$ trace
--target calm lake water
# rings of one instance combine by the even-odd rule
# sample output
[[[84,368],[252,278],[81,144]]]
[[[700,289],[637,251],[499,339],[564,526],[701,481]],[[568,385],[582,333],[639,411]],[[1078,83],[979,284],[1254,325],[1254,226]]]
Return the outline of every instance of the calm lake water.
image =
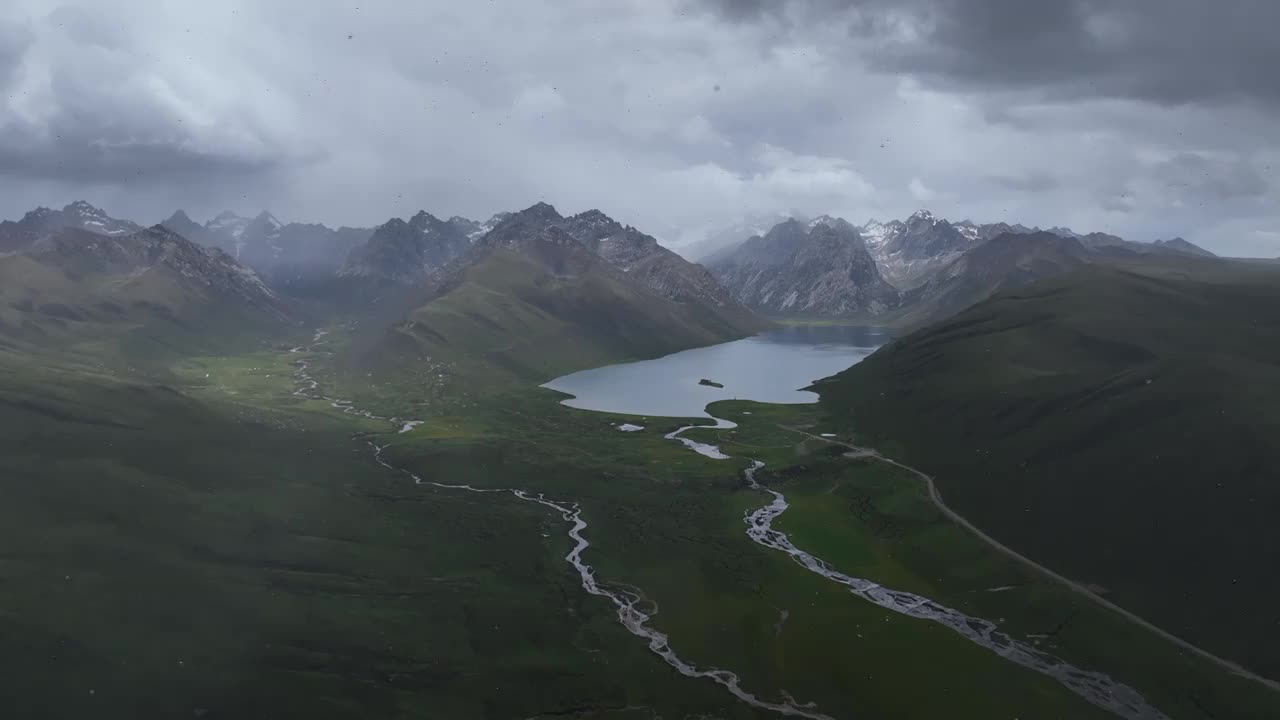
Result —
[[[878,329],[831,326],[798,326],[777,329],[746,339],[684,351],[656,359],[602,367],[562,376],[541,386],[575,396],[562,402],[574,408],[646,416],[687,417],[707,417],[705,405],[721,399],[743,399],[773,403],[810,403],[819,399],[815,393],[800,390],[814,381],[837,373],[860,361],[890,338]],[[698,384],[702,377],[725,385],[722,389]]]

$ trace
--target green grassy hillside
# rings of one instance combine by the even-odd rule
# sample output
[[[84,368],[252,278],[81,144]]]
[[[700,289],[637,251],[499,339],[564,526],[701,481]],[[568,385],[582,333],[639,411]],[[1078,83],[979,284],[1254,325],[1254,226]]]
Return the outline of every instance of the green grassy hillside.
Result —
[[[611,606],[584,594],[565,562],[564,524],[556,515],[513,499],[426,491],[375,464],[358,433],[390,429],[292,396],[291,354],[269,352],[237,357],[190,358],[174,368],[173,386],[0,361],[0,425],[6,429],[0,473],[0,703],[8,716],[35,719],[173,717],[229,718],[521,717],[659,704],[675,715],[716,713],[731,704],[714,684],[682,680],[618,625]],[[582,470],[559,469],[564,477],[583,477]],[[523,472],[551,474],[533,463]]]
[[[905,294],[902,308],[884,318],[884,322],[901,327],[916,327],[948,317],[1003,290],[1008,290],[1075,269],[1095,260],[1078,240],[1056,236],[1046,231],[1026,234],[1003,234],[973,248],[940,270],[926,282]]]
[[[1191,261],[1165,266],[1092,266],[994,297],[950,319],[900,339],[844,373],[818,384],[823,408],[844,429],[934,475],[946,502],[999,540],[1078,581],[1171,632],[1270,677],[1280,677],[1280,536],[1274,520],[1280,501],[1280,272],[1266,267],[1215,261]]]
[[[386,335],[374,337],[359,359],[387,370],[425,358],[448,365],[447,375],[473,377],[485,384],[545,380],[570,371],[627,360],[644,358],[741,337],[764,325],[749,317],[746,322],[732,323],[700,304],[672,302],[629,282],[584,249],[572,248],[571,253],[584,255],[566,262],[524,249],[495,248],[485,257],[462,269],[424,303],[414,309]]]
[[[112,239],[71,228],[47,237],[26,253],[0,257],[0,352],[16,353],[22,363],[40,355],[64,366],[73,362],[98,370],[109,367],[116,372],[157,371],[182,354],[246,347],[268,334],[278,332],[290,323],[282,302],[254,276],[222,253],[205,250],[165,230],[155,228]]]

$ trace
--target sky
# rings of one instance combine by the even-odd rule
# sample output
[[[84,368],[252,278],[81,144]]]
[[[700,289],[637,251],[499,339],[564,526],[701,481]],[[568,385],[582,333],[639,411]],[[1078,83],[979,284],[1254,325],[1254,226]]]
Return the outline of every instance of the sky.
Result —
[[[86,199],[115,216],[152,224],[180,207],[201,222],[225,208],[249,215],[268,208],[280,219],[366,227],[419,211],[479,218],[546,200],[567,214],[595,207],[678,248],[750,216],[834,214],[856,222],[902,218],[923,207],[943,217],[1104,231],[1141,241],[1180,235],[1222,254],[1280,257],[1280,3],[1269,0],[1054,0],[553,0],[413,2],[267,0],[189,3],[142,0],[9,0],[0,22],[0,217],[15,219],[28,209]]]

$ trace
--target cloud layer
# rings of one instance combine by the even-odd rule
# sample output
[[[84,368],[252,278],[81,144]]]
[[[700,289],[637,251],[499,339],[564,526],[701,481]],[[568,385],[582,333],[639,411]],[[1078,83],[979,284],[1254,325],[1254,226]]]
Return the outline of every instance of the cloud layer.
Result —
[[[924,204],[947,216],[1104,230],[1143,240],[1180,234],[1223,253],[1280,256],[1277,172],[1280,168],[1280,46],[1268,34],[1280,21],[1280,4],[1248,0],[1210,4],[1187,0],[1033,3],[1016,0],[818,0],[806,1],[660,0],[458,3],[365,2],[344,7],[291,0],[268,3],[138,3],[116,0],[64,4],[19,0],[0,28],[0,216],[84,197],[117,214],[153,222],[180,206],[200,218],[226,207],[333,224],[370,224],[425,208],[439,215],[480,216],[545,200],[569,211],[597,207],[675,244],[748,217],[783,212],[838,213],[856,220],[903,216]]]

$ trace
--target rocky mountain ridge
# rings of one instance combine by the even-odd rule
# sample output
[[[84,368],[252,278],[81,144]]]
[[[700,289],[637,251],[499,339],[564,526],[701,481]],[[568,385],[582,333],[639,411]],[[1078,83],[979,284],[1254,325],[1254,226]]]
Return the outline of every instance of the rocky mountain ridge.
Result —
[[[18,221],[0,221],[0,252],[11,252],[25,249],[47,234],[66,228],[74,228],[109,236],[125,235],[140,230],[141,226],[130,221],[113,218],[104,211],[82,200],[70,203],[60,210],[53,209],[42,206],[28,212]]]
[[[978,224],[968,220],[953,223],[922,209],[902,221],[881,222],[872,220],[860,226],[826,215],[803,221],[794,218],[780,223],[763,236],[754,236],[712,257],[708,263],[713,274],[740,300],[766,314],[875,318],[890,313],[896,316],[917,313],[911,306],[923,302],[934,312],[945,312],[947,301],[977,301],[988,292],[1073,267],[1075,256],[1086,261],[1150,255],[1214,256],[1182,238],[1141,244],[1103,233],[1081,234],[1062,226],[1048,230],[1007,223]],[[839,240],[811,241],[808,234],[820,227],[832,228]]]
[[[886,281],[861,234],[848,221],[824,216],[808,223],[792,220],[778,224],[763,237],[753,237],[741,245],[735,253],[718,257],[709,270],[743,303],[761,313],[830,317],[858,314],[880,315],[900,305],[900,293]]]

